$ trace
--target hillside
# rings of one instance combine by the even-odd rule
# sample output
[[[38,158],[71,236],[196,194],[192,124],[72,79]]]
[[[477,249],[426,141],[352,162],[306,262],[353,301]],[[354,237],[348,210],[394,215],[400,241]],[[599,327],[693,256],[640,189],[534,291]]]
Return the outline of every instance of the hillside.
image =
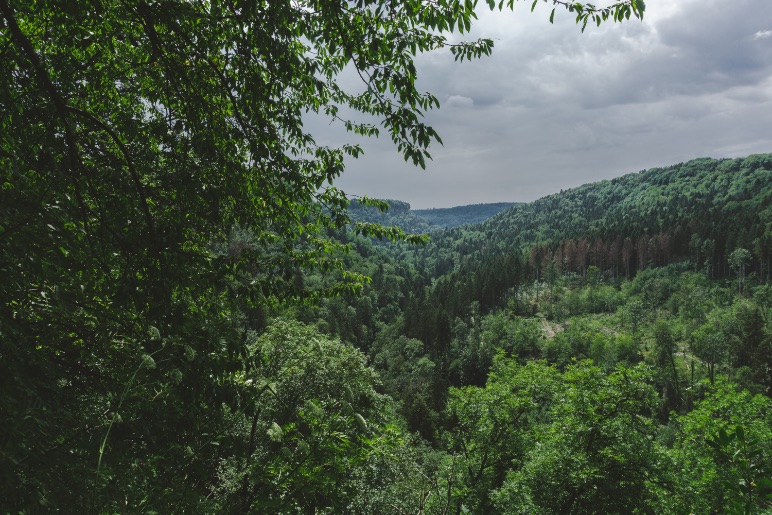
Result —
[[[422,218],[435,225],[449,228],[463,225],[480,223],[509,208],[517,204],[509,202],[477,204],[453,207],[449,208],[438,208],[413,210],[414,214]]]
[[[374,279],[361,295],[324,300],[319,308],[299,313],[302,321],[363,349],[382,381],[381,391],[395,400],[395,410],[410,432],[425,442],[410,447],[428,467],[412,480],[440,512],[464,506],[469,513],[533,513],[766,513],[772,506],[765,496],[772,493],[772,420],[770,356],[772,349],[772,292],[769,284],[770,232],[770,154],[733,160],[702,159],[587,185],[513,207],[480,224],[434,232],[427,246],[386,245],[375,248],[370,240],[355,238],[346,264]]]
[[[699,144],[756,149],[763,130],[692,109],[651,110],[639,118],[646,91],[669,91],[674,102],[705,97],[697,87],[692,96],[646,78],[730,77],[740,87],[747,105],[763,105],[763,96],[745,87],[767,76],[758,56],[766,26],[754,27],[759,5],[744,5],[733,13],[683,1],[683,14],[659,18],[659,26],[591,32],[588,47],[573,41],[585,27],[643,17],[644,0],[610,0],[599,6],[564,0],[544,6],[567,14],[551,31],[481,14],[496,1],[0,1],[0,514],[772,514],[772,155],[698,160],[571,189],[473,222],[506,206],[464,206],[431,214],[435,224],[412,211],[408,203],[361,196],[362,188],[409,187],[394,158],[424,168],[433,151],[447,184],[430,186],[440,205],[447,187],[504,192],[499,166],[525,170],[532,181],[560,163],[577,164],[576,175],[597,161],[594,151],[632,154],[602,133],[635,136],[622,139],[655,154],[668,122],[676,129],[669,143],[683,146],[699,121]],[[464,73],[444,65],[489,56],[500,28],[525,38],[497,51],[511,66],[495,65],[491,81],[465,62]],[[583,74],[569,89],[552,87],[580,64]],[[669,45],[651,53],[652,33]],[[470,72],[493,96],[468,85]],[[620,100],[637,110],[632,125]],[[738,87],[724,86],[726,100],[737,97]],[[515,1],[498,2],[517,18]],[[595,118],[587,133],[578,118]],[[623,67],[650,72],[633,78]]]
[[[412,210],[409,203],[397,200],[385,199],[389,206],[389,211],[381,212],[376,207],[363,206],[356,200],[352,200],[348,210],[352,221],[376,223],[388,226],[395,225],[410,233],[426,233],[440,229],[456,227],[467,224],[474,224],[482,222],[516,204],[517,203],[502,203],[480,204],[444,208]]]
[[[517,205],[476,226],[456,229],[434,235],[432,243],[422,250],[427,260],[442,261],[435,271],[436,276],[464,262],[478,263],[487,256],[533,251],[532,264],[541,264],[544,259],[557,261],[556,265],[583,274],[588,265],[592,264],[613,275],[623,274],[627,277],[648,266],[689,259],[696,269],[706,269],[711,277],[725,276],[730,272],[727,257],[735,248],[745,248],[753,254],[752,269],[763,278],[768,277],[772,252],[772,153],[728,160],[699,159],[668,167],[653,169],[556,193],[530,203]]]
[[[715,238],[717,247],[733,248],[738,245],[751,246],[753,241],[763,235],[764,225],[770,215],[769,208],[772,201],[772,153],[727,160],[698,159],[668,167],[651,169],[610,180],[586,185],[551,195],[501,214],[484,225],[483,230],[493,230],[501,240],[512,244],[558,242],[566,238],[612,239],[620,236],[633,238],[664,233],[686,237],[690,234],[699,233],[708,238]]]
[[[321,235],[328,261],[309,266],[293,261],[269,268],[279,245],[260,245],[253,231],[236,227],[207,265],[228,275],[228,289],[201,288],[200,295],[215,295],[230,318],[193,338],[181,339],[172,329],[208,316],[185,291],[176,292],[171,307],[187,297],[190,303],[161,326],[148,326],[136,344],[142,353],[110,383],[94,382],[98,370],[123,363],[123,339],[116,359],[83,363],[84,340],[76,340],[79,321],[95,345],[102,314],[52,288],[6,311],[0,330],[11,340],[39,322],[28,314],[46,315],[45,337],[4,354],[9,379],[42,392],[33,398],[21,388],[4,387],[0,406],[10,422],[9,441],[24,442],[10,452],[21,480],[0,499],[42,498],[47,491],[63,507],[82,506],[91,495],[79,478],[98,476],[93,486],[121,512],[124,486],[137,484],[137,507],[148,491],[176,502],[178,491],[209,513],[313,511],[337,491],[342,499],[328,512],[379,513],[764,513],[772,509],[772,407],[769,356],[772,351],[772,293],[769,282],[772,154],[724,161],[704,159],[591,184],[508,208],[482,223],[443,229],[421,218],[405,202],[391,201],[387,214],[352,201],[351,220],[401,226],[408,232],[430,232],[431,242],[422,246],[390,243],[332,227]],[[293,301],[279,302],[268,287],[257,297],[244,296],[244,287],[262,276],[299,292]],[[69,360],[71,373],[50,381],[51,362],[39,357],[49,341],[72,348],[54,358]],[[198,470],[199,482],[169,487],[164,480],[183,470]],[[184,399],[202,382],[208,384],[196,411],[184,410]],[[216,383],[207,362],[224,359]],[[164,422],[147,430],[148,413]],[[145,446],[160,434],[162,447]],[[244,341],[242,357],[230,345]],[[231,275],[239,260],[250,266]],[[320,241],[299,241],[302,251]]]

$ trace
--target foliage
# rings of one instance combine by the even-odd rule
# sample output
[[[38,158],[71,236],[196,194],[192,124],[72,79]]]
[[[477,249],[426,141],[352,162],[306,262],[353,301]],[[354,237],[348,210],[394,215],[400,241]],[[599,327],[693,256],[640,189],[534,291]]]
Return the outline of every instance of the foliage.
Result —
[[[325,117],[357,135],[388,134],[405,159],[423,167],[438,136],[421,118],[438,100],[417,89],[416,55],[444,47],[462,61],[491,53],[492,40],[449,44],[449,31],[468,32],[475,17],[475,2],[188,2],[180,0],[70,3],[52,0],[23,4],[0,0],[0,352],[0,507],[3,511],[322,512],[746,512],[770,510],[770,409],[769,394],[770,155],[718,161],[703,159],[585,186],[505,210],[480,225],[437,231],[422,249],[375,244],[372,237],[416,243],[426,241],[372,215],[390,206],[396,224],[408,220],[409,206],[362,197],[353,202],[333,186],[347,159],[362,153],[357,145],[319,146],[302,124],[313,116]],[[553,0],[583,24],[643,15],[643,2],[634,0],[603,7]],[[363,83],[345,91],[337,79],[346,69],[356,73]],[[738,274],[738,289],[726,281],[733,268]],[[487,6],[513,8],[512,0]]]
[[[324,337],[310,328],[294,322],[279,320],[251,344],[248,359],[254,366],[248,371],[235,373],[231,379],[238,388],[250,390],[252,394],[244,397],[246,404],[228,415],[233,428],[227,434],[229,454],[222,456],[218,474],[217,497],[223,503],[219,510],[232,511],[280,512],[316,510],[339,512],[353,502],[361,502],[357,475],[373,464],[395,460],[403,443],[398,429],[386,426],[387,400],[375,393],[376,379],[374,371],[366,366],[364,355],[352,347]],[[371,492],[400,479],[381,469],[367,483]]]
[[[742,294],[742,290],[745,277],[745,271],[747,266],[750,262],[752,257],[751,253],[747,249],[741,248],[737,248],[729,254],[728,260],[731,267],[737,271],[738,279],[738,292]]]
[[[371,348],[374,364],[384,375],[384,390],[396,398],[410,430],[418,432],[437,449],[437,460],[426,474],[424,509],[430,512],[559,512],[565,502],[565,511],[673,513],[731,510],[745,495],[736,486],[759,442],[754,436],[738,455],[732,473],[715,480],[683,479],[686,468],[702,469],[696,458],[683,450],[695,438],[710,449],[698,430],[682,431],[681,420],[704,401],[711,375],[716,385],[729,380],[753,392],[768,392],[769,297],[767,285],[756,283],[739,296],[736,285],[688,262],[674,262],[660,267],[651,262],[628,279],[597,261],[607,249],[588,243],[584,274],[572,270],[578,262],[569,260],[571,245],[558,248],[538,245],[522,253],[504,246],[492,248],[502,232],[472,226],[435,233],[427,247],[413,251],[397,246],[384,246],[364,259],[386,263],[384,274],[399,271],[377,286],[388,290],[393,310],[373,311],[374,343]],[[529,388],[539,385],[549,381],[550,400],[543,396],[538,407],[529,403]],[[713,488],[714,500],[704,504],[695,497],[702,488]],[[741,175],[721,186],[737,192],[746,187]],[[600,440],[587,447],[587,431],[596,426]],[[726,427],[727,438],[736,439],[736,424]],[[718,442],[720,431],[715,427],[706,439]],[[551,226],[558,231],[564,226],[557,220]],[[747,419],[764,419],[758,411]],[[365,295],[379,296],[369,286]],[[732,447],[730,462],[740,447]],[[545,358],[549,365],[532,363]],[[614,406],[627,406],[610,414]],[[575,362],[591,358],[592,364]]]
[[[480,223],[517,204],[515,203],[487,203],[462,206],[458,206],[450,208],[437,208],[413,210],[413,213],[435,225],[442,227],[449,228],[456,227],[467,224],[475,224]]]
[[[498,355],[485,388],[471,387],[451,390],[447,410],[453,422],[449,436],[448,451],[457,456],[453,477],[449,478],[453,502],[459,509],[477,513],[492,512],[490,492],[501,485],[508,470],[521,463],[527,450],[532,447],[532,440],[536,438],[537,423],[545,417],[560,388],[560,382],[556,370],[543,364],[534,362],[521,366]]]
[[[602,275],[616,279],[620,277],[630,278],[641,270],[689,260],[696,271],[703,271],[711,278],[724,278],[730,273],[728,255],[738,248],[748,249],[752,258],[745,269],[748,274],[754,272],[761,281],[768,277],[771,251],[769,205],[772,198],[772,154],[764,154],[729,160],[699,159],[664,168],[656,168],[555,193],[530,203],[517,205],[475,227],[458,228],[435,236],[423,252],[428,254],[447,253],[454,256],[456,267],[467,267],[479,274],[502,260],[501,254],[529,252],[529,265],[541,272],[552,262],[561,273],[576,273],[584,279],[589,265],[597,266]]]
[[[772,468],[770,452],[772,448],[772,406],[768,397],[737,390],[735,386],[721,379],[708,390],[705,398],[696,405],[695,409],[677,419],[677,437],[672,450],[672,455],[681,468],[676,492],[662,492],[664,504],[674,513],[725,511],[731,513],[757,513],[772,508],[770,503]]]
[[[628,513],[649,511],[650,504],[648,484],[654,471],[660,464],[660,458],[652,440],[656,427],[647,415],[656,407],[656,395],[648,384],[648,372],[644,367],[620,368],[606,376],[596,367],[580,364],[569,368],[564,375],[564,386],[553,402],[548,423],[536,433],[537,442],[532,446],[521,469],[511,472],[494,498],[501,513]]]
[[[472,226],[433,234],[433,242],[415,252],[399,246],[384,246],[362,258],[362,270],[384,262],[377,289],[365,288],[365,294],[374,300],[385,287],[393,309],[371,310],[374,342],[370,348],[376,366],[384,375],[384,391],[395,397],[409,429],[417,432],[437,448],[437,459],[425,474],[425,511],[477,512],[557,512],[567,502],[566,511],[683,513],[709,510],[693,497],[700,488],[714,489],[714,509],[731,510],[744,494],[737,489],[743,456],[751,456],[758,445],[753,437],[732,466],[738,471],[708,484],[695,479],[681,480],[684,468],[701,466],[681,450],[687,439],[703,438],[694,432],[680,432],[679,421],[703,401],[712,375],[715,384],[729,380],[751,392],[768,392],[769,298],[767,286],[754,281],[739,296],[736,285],[686,261],[660,266],[650,263],[627,279],[597,261],[607,249],[588,243],[584,274],[571,270],[578,262],[569,260],[571,244],[557,249],[538,245],[521,254],[505,246],[489,250],[502,233]],[[612,425],[604,428],[606,445],[585,453],[586,433],[571,428],[592,417],[578,401],[565,401],[573,394],[591,406],[620,404],[610,391],[593,401],[591,392],[601,392],[607,387],[584,378],[571,387],[567,378],[587,367],[600,377],[615,377],[622,370],[643,370],[637,382],[648,400],[628,409],[625,416],[635,419],[618,426],[640,427],[640,442]],[[551,381],[551,395],[572,408],[552,409],[554,402],[543,399],[542,408],[526,408],[530,385],[540,384],[538,380]],[[723,186],[737,192],[745,187],[740,175]],[[516,371],[521,365],[535,373],[511,372],[510,383],[502,380],[504,369]],[[736,438],[736,424],[726,428],[727,438]],[[602,408],[593,408],[600,418],[612,420]],[[720,443],[716,428],[707,439]],[[626,468],[609,460],[623,457]],[[591,359],[593,364],[576,365],[580,359]],[[534,366],[537,359],[545,359],[549,365]],[[357,318],[366,314],[354,303]]]

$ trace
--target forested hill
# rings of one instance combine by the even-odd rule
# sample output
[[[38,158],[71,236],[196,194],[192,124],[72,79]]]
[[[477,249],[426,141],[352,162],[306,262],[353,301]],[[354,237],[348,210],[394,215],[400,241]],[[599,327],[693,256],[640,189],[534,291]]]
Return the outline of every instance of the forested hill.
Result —
[[[390,208],[387,211],[383,212],[376,207],[362,205],[358,200],[354,199],[349,205],[348,212],[351,219],[356,222],[365,222],[374,223],[386,226],[397,226],[409,233],[426,233],[438,229],[438,227],[422,217],[417,216],[415,212],[411,210],[410,204],[406,202],[392,199],[384,199]]]
[[[474,228],[453,230],[434,235],[432,244],[422,252],[440,262],[435,271],[438,276],[448,270],[453,261],[476,261],[480,254],[490,255],[531,250],[531,264],[541,264],[546,260],[556,261],[573,271],[582,272],[590,263],[612,273],[629,276],[639,269],[690,258],[698,269],[708,268],[711,276],[728,273],[727,256],[738,247],[748,249],[753,255],[753,266],[760,275],[768,275],[772,237],[772,153],[743,158],[720,160],[703,158],[672,166],[652,169],[560,192],[527,204],[516,205]]]
[[[769,208],[772,197],[772,153],[736,159],[719,160],[703,158],[663,168],[656,168],[620,177],[612,180],[589,184],[549,196],[506,212],[485,224],[484,229],[494,231],[505,241],[517,244],[532,242],[556,242],[568,238],[610,239],[618,236],[635,237],[665,233],[703,232],[705,237],[714,237],[728,246],[744,245],[750,247],[762,225],[759,214]]]
[[[509,208],[517,204],[510,202],[501,202],[499,203],[476,204],[446,208],[440,208],[413,210],[413,213],[435,225],[450,228],[468,224],[480,223]]]
[[[559,513],[772,514],[772,285],[769,280],[771,155],[731,161],[702,160],[583,187],[510,209],[482,224],[433,231],[429,245],[407,246],[426,240],[377,223],[379,200],[354,203],[335,184],[360,145],[329,146],[324,121],[342,123],[351,136],[387,133],[403,158],[423,168],[430,143],[441,140],[422,115],[439,101],[418,87],[414,63],[422,53],[446,47],[459,61],[490,54],[493,39],[457,43],[453,31],[469,33],[477,2],[189,2],[79,2],[76,9],[61,9],[63,2],[0,1],[0,423],[0,513],[357,513],[474,514]],[[643,16],[643,0],[615,0],[603,8],[568,0],[555,3],[585,25]],[[394,200],[387,224],[422,233],[430,226]],[[353,70],[368,86],[353,95],[344,87]]]
[[[508,209],[484,223],[432,232],[430,244],[420,247],[396,245],[373,246],[371,239],[353,238],[348,264],[373,279],[358,297],[324,299],[320,308],[294,312],[300,319],[365,351],[409,432],[420,435],[436,452],[437,476],[422,472],[445,504],[433,512],[480,513],[768,513],[772,505],[772,413],[769,356],[772,349],[772,291],[769,279],[770,243],[772,239],[772,154],[731,160],[701,159],[579,187]]]
[[[516,204],[512,203],[497,203],[468,205],[449,208],[443,208],[416,210],[412,210],[409,203],[397,200],[385,199],[389,206],[388,212],[381,212],[377,207],[363,206],[358,200],[352,200],[349,209],[349,214],[352,220],[359,222],[370,222],[388,226],[395,225],[410,233],[425,233],[439,229],[456,227],[467,224],[474,224],[482,222]]]

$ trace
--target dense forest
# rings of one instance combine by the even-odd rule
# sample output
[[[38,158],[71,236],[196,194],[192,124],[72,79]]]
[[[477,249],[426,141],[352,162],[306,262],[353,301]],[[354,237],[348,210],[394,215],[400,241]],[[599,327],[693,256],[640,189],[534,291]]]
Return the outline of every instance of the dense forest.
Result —
[[[362,205],[357,198],[353,198],[348,207],[348,213],[352,220],[373,223],[388,226],[394,225],[412,233],[429,232],[437,229],[457,227],[462,225],[479,223],[488,219],[514,205],[516,203],[502,203],[478,204],[446,208],[415,210],[406,202],[390,199],[382,200],[388,205],[388,209],[382,210],[375,206]]]
[[[439,208],[412,210],[416,215],[429,221],[429,222],[442,227],[455,227],[467,224],[479,223],[516,204],[501,202],[499,203],[476,204],[446,208]]]
[[[647,512],[657,513],[760,512],[770,509],[771,340],[769,266],[772,219],[772,155],[757,155],[742,159],[723,160],[701,159],[588,185],[514,207],[481,224],[433,233],[431,242],[419,248],[354,239],[350,265],[373,279],[361,295],[322,300],[319,306],[292,309],[291,317],[352,345],[368,355],[403,427],[431,449],[434,468],[421,470],[427,507],[413,509],[478,513]]]
[[[430,143],[441,138],[421,117],[440,102],[416,87],[415,56],[443,48],[462,61],[490,54],[493,41],[456,42],[449,32],[467,33],[475,17],[475,1],[336,2],[44,1],[0,2],[0,513],[768,513],[772,511],[772,340],[770,264],[772,241],[772,154],[722,160],[702,159],[576,188],[509,208],[478,224],[441,229],[412,214],[407,203],[348,196],[334,186],[347,160],[363,152],[356,144],[333,149],[316,141],[303,124],[312,112],[363,136],[388,135],[405,160],[424,167]],[[574,2],[552,2],[584,27],[642,17],[643,2],[624,0],[601,8]],[[356,71],[366,88],[350,93],[338,81],[344,70]]]
[[[99,480],[99,506],[165,506],[185,502],[192,510],[282,512],[305,510],[362,513],[704,513],[761,513],[772,508],[771,290],[768,272],[772,226],[772,154],[729,160],[702,159],[585,186],[514,207],[481,224],[436,231],[427,244],[388,243],[356,233],[355,226],[329,231],[328,237],[349,249],[340,256],[347,270],[373,278],[362,290],[250,309],[239,315],[247,344],[246,367],[229,372],[212,394],[239,399],[240,407],[178,414],[195,418],[187,438],[182,426],[168,435],[170,451],[159,456],[142,439],[161,437],[134,427],[159,396],[166,409],[181,409],[169,392],[201,377],[144,353],[113,409],[105,398],[102,425],[69,435],[99,450],[96,474],[88,478],[90,452],[33,463],[16,454],[17,483],[6,482],[6,499],[20,501],[36,490],[41,502],[68,507],[88,503]],[[24,442],[42,441],[52,451],[69,444],[48,416],[64,417],[42,400],[18,408],[28,416],[11,419],[10,433]],[[63,406],[81,401],[76,375],[49,387]],[[297,274],[292,280],[311,290],[330,291],[335,280],[321,271]],[[229,254],[251,248],[253,234],[234,230],[227,244]],[[193,345],[179,343],[180,358],[194,364],[201,359]],[[397,220],[409,219],[409,205],[390,200]],[[48,477],[82,466],[84,476]],[[159,330],[151,327],[148,338],[169,345]],[[80,417],[98,417],[88,403]],[[135,486],[114,492],[110,483]],[[189,478],[169,478],[185,470]]]

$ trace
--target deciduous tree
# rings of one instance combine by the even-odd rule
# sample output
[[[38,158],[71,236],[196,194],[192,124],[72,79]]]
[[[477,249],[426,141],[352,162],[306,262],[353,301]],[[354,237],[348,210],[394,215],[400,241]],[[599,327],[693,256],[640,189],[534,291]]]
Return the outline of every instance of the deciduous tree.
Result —
[[[318,144],[302,123],[309,113],[323,115],[360,135],[388,134],[405,159],[423,167],[436,132],[422,121],[423,113],[439,104],[436,98],[417,89],[415,55],[446,46],[460,61],[490,53],[491,39],[449,45],[447,33],[471,29],[476,1],[388,1],[96,0],[84,2],[0,0],[0,327],[0,409],[6,424],[0,459],[0,494],[10,511],[88,507],[93,511],[120,511],[142,491],[152,492],[142,509],[156,503],[179,511],[205,494],[218,451],[211,444],[224,421],[219,407],[239,404],[224,378],[247,365],[245,329],[260,325],[257,312],[271,302],[353,289],[365,279],[345,270],[338,256],[342,246],[326,239],[326,229],[347,226],[347,197],[332,184],[343,170],[345,157],[357,157],[362,149],[354,144],[333,148]],[[575,13],[580,24],[643,15],[642,0],[625,0],[604,9],[563,0],[552,3]],[[299,271],[337,271],[340,281],[326,291],[297,290]],[[401,230],[361,222],[353,228],[363,234],[404,239]],[[363,80],[360,89],[345,90],[337,79],[346,68]],[[373,123],[344,118],[344,112],[361,113]],[[198,458],[185,459],[189,448]]]

